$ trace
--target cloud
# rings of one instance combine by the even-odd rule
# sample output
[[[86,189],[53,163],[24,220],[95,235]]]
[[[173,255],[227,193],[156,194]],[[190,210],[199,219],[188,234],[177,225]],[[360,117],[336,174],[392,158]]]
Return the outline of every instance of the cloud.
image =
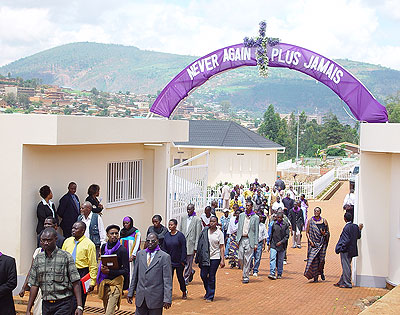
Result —
[[[397,31],[400,27],[400,5],[398,1],[388,0],[377,3],[371,0],[338,0],[334,1],[308,0],[297,1],[219,0],[194,0],[185,2],[156,0],[140,1],[117,0],[113,1],[97,0],[84,1],[72,0],[67,2],[45,0],[41,1],[3,0],[0,9],[0,42],[4,52],[0,57],[0,65],[22,57],[62,44],[78,41],[92,41],[136,46],[143,49],[182,54],[203,55],[222,47],[241,42],[245,36],[257,35],[259,21],[264,20],[268,22],[267,35],[281,38],[283,42],[294,44],[313,50],[330,58],[345,58],[382,64],[400,70],[399,62],[393,58],[400,48],[396,43],[389,43],[391,36],[379,36],[392,31],[392,36],[397,36]]]

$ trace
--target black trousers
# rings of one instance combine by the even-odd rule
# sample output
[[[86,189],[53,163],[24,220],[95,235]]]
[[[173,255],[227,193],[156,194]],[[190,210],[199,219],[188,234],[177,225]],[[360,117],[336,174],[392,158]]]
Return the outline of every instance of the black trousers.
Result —
[[[68,315],[73,314],[72,308],[73,300],[72,296],[52,303],[48,301],[43,301],[42,304],[42,314],[45,315]]]
[[[161,315],[163,312],[163,308],[151,309],[149,309],[146,303],[146,300],[144,299],[142,304],[141,306],[137,306],[136,304],[136,310],[135,314],[138,315]]]
[[[82,307],[84,308],[87,296],[87,294],[84,294],[82,283],[83,282],[80,282],[80,286],[82,299]],[[85,275],[89,273],[89,268],[87,267],[88,268],[77,269],[79,274],[81,278],[85,276]],[[73,311],[72,315],[74,313],[77,307],[77,301],[74,295],[73,297]]]
[[[183,274],[184,272],[184,266],[180,265],[182,266],[176,267],[172,266],[172,278],[174,274],[175,269],[176,271],[176,272],[178,280],[180,287],[180,289],[182,293],[186,292],[186,286]]]

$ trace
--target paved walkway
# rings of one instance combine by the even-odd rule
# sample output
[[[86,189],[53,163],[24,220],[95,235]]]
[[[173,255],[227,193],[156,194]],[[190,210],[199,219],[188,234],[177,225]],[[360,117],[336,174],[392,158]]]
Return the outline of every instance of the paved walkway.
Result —
[[[362,310],[354,304],[361,298],[384,295],[388,290],[380,289],[355,287],[351,289],[341,289],[333,286],[339,279],[341,272],[339,256],[334,253],[334,248],[344,225],[342,207],[342,203],[348,187],[345,183],[329,201],[314,202],[310,203],[311,214],[313,208],[318,205],[322,208],[322,216],[326,218],[330,226],[331,236],[325,267],[326,282],[311,283],[303,276],[306,254],[306,239],[303,235],[303,247],[299,249],[288,248],[288,263],[284,268],[283,279],[274,281],[268,279],[269,266],[268,253],[264,251],[258,278],[250,277],[250,284],[241,284],[241,270],[227,268],[218,270],[217,279],[216,297],[213,303],[207,303],[201,298],[205,294],[197,267],[194,280],[188,288],[189,298],[185,301],[181,300],[181,295],[176,278],[174,279],[173,302],[172,308],[164,313],[169,314],[302,314],[358,314]],[[97,297],[92,295],[89,299],[89,305],[96,306],[101,306]],[[120,309],[135,311],[133,307],[128,305],[124,299]]]

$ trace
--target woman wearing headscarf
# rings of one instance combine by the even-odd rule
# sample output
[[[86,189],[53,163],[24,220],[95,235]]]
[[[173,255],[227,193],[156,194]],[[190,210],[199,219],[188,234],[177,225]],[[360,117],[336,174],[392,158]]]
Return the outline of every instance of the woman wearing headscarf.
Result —
[[[133,273],[134,263],[136,258],[137,252],[140,247],[141,236],[140,232],[137,228],[133,226],[133,220],[129,215],[123,219],[123,227],[120,232],[120,239],[121,245],[127,249],[129,260],[130,272],[131,276]]]
[[[168,233],[168,229],[164,226],[161,224],[162,220],[162,217],[159,215],[157,214],[153,216],[152,221],[153,225],[148,228],[146,236],[147,235],[151,233],[155,233],[158,237],[159,243],[160,248],[163,250],[163,244],[164,238],[166,233]]]
[[[314,215],[308,222],[306,230],[306,234],[308,239],[308,249],[307,262],[305,270],[304,275],[307,279],[314,279],[314,283],[318,281],[318,276],[320,275],[322,280],[325,280],[324,271],[325,257],[330,235],[328,223],[326,219],[321,217],[321,208],[317,206],[314,210]]]

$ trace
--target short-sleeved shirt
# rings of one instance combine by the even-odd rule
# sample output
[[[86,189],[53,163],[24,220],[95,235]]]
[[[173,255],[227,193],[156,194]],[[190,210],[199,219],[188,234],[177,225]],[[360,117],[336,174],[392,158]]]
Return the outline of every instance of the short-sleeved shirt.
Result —
[[[212,232],[208,229],[208,236],[210,248],[210,259],[219,259],[221,258],[220,253],[220,245],[225,243],[224,242],[224,237],[223,232],[219,229],[217,227],[216,231]]]
[[[28,283],[32,286],[36,286],[40,288],[42,292],[42,298],[47,301],[52,300],[59,300],[73,295],[72,284],[80,279],[80,276],[75,265],[75,263],[71,255],[65,251],[56,248],[49,257],[45,252],[38,253],[34,260],[29,276]]]

